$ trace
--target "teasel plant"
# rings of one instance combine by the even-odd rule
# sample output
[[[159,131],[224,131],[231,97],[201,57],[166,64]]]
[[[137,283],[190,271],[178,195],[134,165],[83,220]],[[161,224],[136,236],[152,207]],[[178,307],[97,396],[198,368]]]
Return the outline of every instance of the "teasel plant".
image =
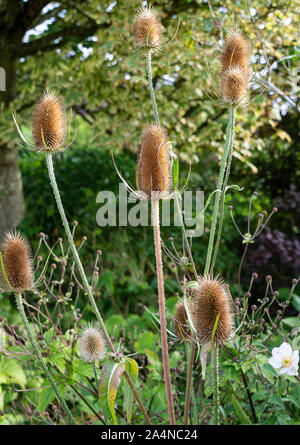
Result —
[[[171,173],[173,161],[173,154],[170,149],[170,144],[166,130],[160,124],[159,116],[154,91],[152,79],[152,53],[160,53],[164,45],[163,41],[163,32],[164,28],[157,13],[151,6],[139,8],[136,15],[133,28],[133,45],[136,50],[140,50],[144,55],[146,51],[148,85],[152,104],[155,122],[147,125],[142,134],[136,170],[136,178],[137,190],[133,189],[122,176],[112,155],[113,161],[116,171],[126,188],[134,198],[149,201],[151,205],[151,212],[153,229],[156,266],[156,271],[158,286],[159,320],[161,333],[163,365],[169,417],[171,426],[175,424],[174,406],[173,401],[168,349],[167,327],[162,256],[162,242],[160,228],[159,203],[161,199],[170,199],[177,194],[177,190],[172,191]]]
[[[4,238],[1,243],[0,249],[1,273],[3,292],[13,292],[15,296],[17,308],[23,323],[26,333],[31,344],[35,355],[39,361],[57,397],[68,417],[71,424],[77,424],[49,369],[44,359],[33,332],[28,321],[24,307],[23,300],[23,294],[32,289],[37,283],[34,283],[34,271],[31,250],[28,240],[20,232],[9,232]]]
[[[66,150],[74,141],[76,134],[71,138],[71,119],[72,115],[71,111],[68,123],[66,113],[65,106],[62,99],[57,96],[55,92],[45,91],[36,102],[35,108],[32,121],[32,143],[28,142],[22,133],[17,122],[15,113],[13,113],[13,118],[19,134],[26,145],[25,148],[45,154],[49,178],[57,206],[67,238],[84,288],[86,292],[100,328],[104,336],[106,342],[114,357],[119,358],[120,354],[116,350],[114,345],[106,329],[105,324],[98,308],[85,272],[73,238],[69,223],[66,216],[56,180],[53,162],[53,155],[59,152]],[[150,418],[129,374],[125,368],[124,375],[145,418],[147,424],[151,424]]]
[[[168,408],[170,424],[175,425],[175,419],[170,371],[168,349],[167,326],[164,286],[164,280],[161,241],[159,209],[159,205],[160,199],[168,195],[171,189],[171,159],[167,134],[165,130],[160,124],[159,116],[156,102],[152,79],[151,57],[154,50],[158,50],[161,45],[163,28],[159,16],[150,6],[139,10],[135,18],[133,33],[134,45],[137,49],[143,48],[147,48],[147,69],[148,85],[155,119],[155,123],[148,126],[144,131],[142,138],[141,148],[138,156],[137,171],[137,185],[139,190],[146,194],[151,203],[151,210],[154,239],[158,291],[159,313],[165,386]]]

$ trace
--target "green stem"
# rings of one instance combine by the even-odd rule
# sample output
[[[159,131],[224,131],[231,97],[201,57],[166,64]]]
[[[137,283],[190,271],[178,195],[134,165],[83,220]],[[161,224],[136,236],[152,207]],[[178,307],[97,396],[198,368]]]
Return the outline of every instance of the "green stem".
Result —
[[[227,162],[225,177],[222,189],[221,198],[221,208],[219,225],[216,243],[214,252],[214,256],[212,261],[210,273],[213,274],[213,271],[218,252],[219,247],[221,239],[223,223],[224,211],[225,198],[226,188],[227,187],[230,174],[232,158],[233,150],[234,129],[235,121],[235,114],[233,115],[232,132],[232,142],[229,147],[228,157]]]
[[[153,111],[154,111],[155,120],[158,125],[160,125],[159,117],[158,112],[155,96],[153,85],[152,74],[151,58],[152,54],[152,50],[150,49],[147,54],[147,66],[148,80],[148,84],[151,98],[152,102]]]
[[[76,424],[76,422],[63,397],[58,388],[52,376],[44,359],[28,322],[24,307],[21,293],[15,293],[16,300],[16,304],[23,322],[25,329],[34,351],[41,364],[42,367],[56,395],[58,399],[62,405],[70,420],[72,424]]]
[[[219,381],[218,368],[219,364],[218,355],[218,346],[214,344],[212,346],[212,358],[213,380],[213,388],[214,410],[214,423],[215,425],[219,425]]]
[[[95,383],[98,388],[98,382],[97,371],[95,361],[93,361],[93,367],[95,382]]]
[[[74,242],[73,238],[61,199],[55,176],[52,155],[51,153],[46,153],[46,158],[50,182],[52,187],[57,205],[68,240],[71,249],[83,283],[88,295],[89,300],[96,316],[98,322],[99,322],[101,329],[112,352],[116,352],[106,328],[95,301],[91,288],[89,284],[82,264]],[[133,392],[137,402],[145,418],[146,422],[150,425],[151,421],[141,400],[127,371],[125,371],[124,375],[128,382]]]
[[[182,215],[181,210],[179,205],[177,191],[175,194],[175,201],[178,213],[180,217],[180,223],[183,236],[187,251],[189,259],[191,263],[193,270],[194,276],[196,281],[198,281],[198,276],[197,272],[193,258],[189,242],[187,237],[185,228]]]
[[[184,420],[183,424],[188,425],[189,412],[190,408],[190,400],[192,385],[192,377],[193,365],[195,353],[196,345],[195,341],[191,344],[190,342],[186,342],[187,358],[188,363],[187,372],[187,377],[186,390],[185,397],[184,416]]]
[[[204,276],[208,274],[210,267],[212,254],[213,250],[214,242],[216,227],[219,211],[220,201],[221,195],[223,192],[224,178],[226,165],[229,157],[229,153],[232,152],[234,134],[235,118],[235,107],[233,106],[229,108],[229,112],[227,130],[223,153],[221,163],[220,171],[218,179],[217,188],[218,190],[222,190],[221,194],[217,192],[215,199],[213,214],[208,247],[205,267]],[[228,174],[227,181],[229,176],[229,170]]]

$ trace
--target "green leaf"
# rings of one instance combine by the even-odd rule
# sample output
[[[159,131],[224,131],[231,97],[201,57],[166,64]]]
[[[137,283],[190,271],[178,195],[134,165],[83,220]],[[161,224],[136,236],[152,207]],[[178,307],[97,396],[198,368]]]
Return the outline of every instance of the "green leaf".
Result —
[[[10,384],[13,382],[18,384],[23,388],[24,388],[26,384],[26,376],[22,367],[14,360],[12,360],[5,358],[5,360],[1,360],[0,363],[0,385],[1,383]]]
[[[125,379],[124,386],[124,409],[126,413],[127,417],[127,421],[129,425],[131,423],[132,415],[132,411],[134,399],[134,396],[131,389],[127,379]],[[135,383],[137,379],[138,375],[138,365],[136,361],[134,359],[127,357],[126,360],[125,364],[125,368],[133,383]]]
[[[242,424],[251,424],[250,418],[248,416],[237,399],[233,393],[231,396],[231,401],[234,407],[236,413],[239,419]]]
[[[117,363],[109,361],[106,361],[103,365],[101,373],[98,392],[99,394],[99,398],[104,414],[108,421],[112,418],[114,424],[117,425],[118,424],[115,412],[115,401],[123,373],[125,369],[125,364]]]
[[[287,317],[283,319],[282,320],[283,324],[291,328],[300,327],[300,319],[297,317]]]

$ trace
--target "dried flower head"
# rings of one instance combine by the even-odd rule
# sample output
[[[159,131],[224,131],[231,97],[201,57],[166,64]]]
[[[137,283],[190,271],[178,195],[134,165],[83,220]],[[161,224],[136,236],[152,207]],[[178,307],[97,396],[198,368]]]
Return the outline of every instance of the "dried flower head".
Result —
[[[243,71],[237,66],[234,66],[227,69],[223,74],[221,78],[221,84],[222,98],[226,103],[233,104],[238,104],[242,102],[247,99],[248,77],[244,75]]]
[[[199,284],[199,289],[195,295],[194,306],[194,320],[195,326],[199,340],[201,343],[205,344],[210,342],[217,317],[219,315],[218,322],[214,338],[214,343],[221,344],[228,340],[232,332],[233,321],[232,310],[229,297],[229,292],[228,287],[222,279],[214,278],[207,276],[209,277],[202,277]]]
[[[105,356],[106,350],[106,346],[105,341],[101,332],[99,329],[91,325],[84,330],[80,338],[79,346],[83,360],[90,362],[97,360],[101,360]]]
[[[237,105],[247,101],[247,91],[249,79],[249,61],[250,55],[249,48],[249,44],[245,37],[240,32],[233,32],[226,41],[221,56],[221,96],[223,101],[233,105]]]
[[[159,124],[149,124],[145,129],[142,136],[141,147],[138,157],[137,172],[137,185],[139,190],[142,191],[151,199],[151,192],[157,192],[161,193],[165,192],[169,192],[171,183],[170,178],[170,155],[168,145],[168,139],[166,131]]]
[[[137,48],[149,47],[154,49],[159,47],[161,43],[162,35],[164,29],[162,25],[159,17],[157,13],[153,10],[151,6],[143,7],[139,9],[135,17],[133,33],[134,39],[134,46]]]
[[[176,308],[174,324],[175,329],[175,333],[180,339],[189,338],[191,337],[191,334],[189,326],[188,317],[184,305],[185,304],[181,301],[177,303]]]
[[[8,232],[2,241],[0,248],[3,260],[4,270],[10,286],[8,284],[1,267],[2,286],[5,291],[13,290],[17,292],[21,292],[32,288],[34,279],[33,264],[30,246],[26,238],[18,232]]]
[[[222,73],[226,72],[230,67],[236,66],[240,68],[245,76],[249,76],[249,67],[250,51],[249,44],[244,35],[237,31],[231,33],[225,42],[221,57],[221,65]]]
[[[33,116],[33,131],[32,131],[36,149],[42,151],[54,151],[60,148],[65,144],[66,138],[66,118],[64,106],[61,100],[52,92],[46,91],[41,95],[36,104]]]

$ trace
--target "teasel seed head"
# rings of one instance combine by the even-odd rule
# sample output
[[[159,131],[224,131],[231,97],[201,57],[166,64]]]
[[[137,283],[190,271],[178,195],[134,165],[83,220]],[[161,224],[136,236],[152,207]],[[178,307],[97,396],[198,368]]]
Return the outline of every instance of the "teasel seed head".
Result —
[[[2,288],[3,286],[4,291],[8,291],[12,290],[16,292],[22,292],[31,289],[33,285],[34,279],[33,263],[30,245],[26,238],[19,232],[8,232],[5,236],[1,243],[0,248],[3,260],[4,269],[7,279],[6,279],[1,267]],[[8,285],[7,281],[8,279],[10,286]]]
[[[163,30],[164,28],[157,13],[153,10],[151,6],[143,7],[139,9],[136,15],[134,23],[133,35],[134,39],[134,46],[137,48],[142,48],[146,47],[151,48],[158,48],[161,43]]]
[[[32,131],[36,149],[42,151],[55,151],[64,145],[66,138],[66,118],[64,105],[54,92],[45,91],[38,100],[35,106],[32,125],[33,129]]]
[[[232,105],[237,105],[247,101],[247,93],[250,69],[249,63],[250,57],[250,51],[249,44],[245,37],[240,32],[232,32],[225,42],[221,57],[221,94],[223,101]]]
[[[83,360],[90,362],[97,360],[101,360],[105,356],[106,352],[106,344],[102,332],[96,327],[91,325],[84,329],[79,341],[79,346],[80,350]]]
[[[137,185],[138,189],[146,194],[148,198],[151,198],[151,193],[158,193],[169,192],[171,184],[170,175],[170,155],[168,145],[168,139],[167,134],[164,128],[157,124],[149,124],[145,129],[142,135],[141,147],[138,155],[137,172]]]
[[[176,306],[174,325],[175,330],[175,334],[176,334],[178,338],[183,339],[191,338],[191,334],[189,325],[188,318],[184,305],[183,301],[179,301]]]
[[[219,316],[218,322],[214,337],[214,343],[221,344],[227,341],[232,333],[233,321],[233,317],[228,286],[227,286],[223,280],[209,276],[200,278],[199,289],[195,295],[194,306],[194,323],[200,343],[205,344],[211,342],[213,331],[218,314]]]
[[[232,66],[223,73],[221,77],[221,88],[222,98],[225,102],[233,105],[240,104],[247,99],[248,77],[244,75],[243,71],[237,66]]]
[[[245,77],[249,76],[249,68],[250,52],[250,48],[249,43],[243,34],[234,30],[229,36],[225,42],[221,57],[221,69],[222,73],[226,72],[230,68],[234,66],[239,67],[242,71]]]

